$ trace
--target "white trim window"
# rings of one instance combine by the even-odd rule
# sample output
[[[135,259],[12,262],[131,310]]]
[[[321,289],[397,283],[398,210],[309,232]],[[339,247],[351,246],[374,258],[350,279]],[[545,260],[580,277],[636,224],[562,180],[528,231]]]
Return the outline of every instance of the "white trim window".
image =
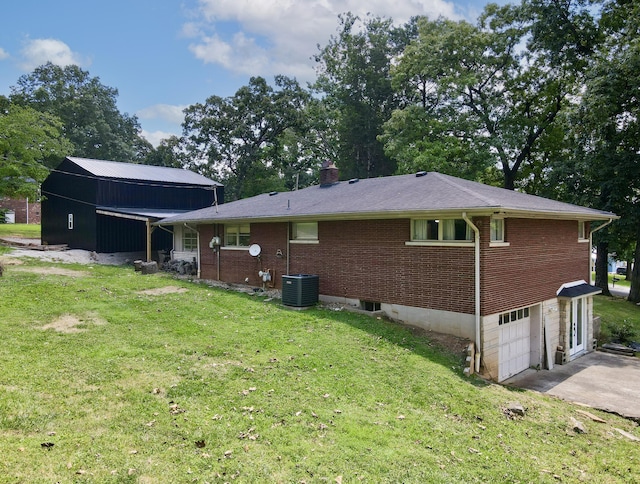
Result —
[[[503,218],[491,217],[490,224],[490,241],[493,243],[501,243],[505,241],[505,224]]]
[[[250,224],[239,224],[235,225],[224,225],[225,241],[225,247],[249,247],[250,237]]]
[[[304,242],[309,243],[318,242],[318,222],[293,222],[292,225],[292,241],[304,243]]]
[[[472,230],[464,219],[414,219],[412,222],[411,242],[442,242],[469,242],[473,241],[473,237]]]
[[[587,235],[586,221],[578,221],[578,241],[583,242],[588,241],[589,239]]]
[[[197,233],[196,231],[191,229],[185,226],[182,231],[182,250],[186,252],[189,251],[193,252],[197,251],[198,246]]]

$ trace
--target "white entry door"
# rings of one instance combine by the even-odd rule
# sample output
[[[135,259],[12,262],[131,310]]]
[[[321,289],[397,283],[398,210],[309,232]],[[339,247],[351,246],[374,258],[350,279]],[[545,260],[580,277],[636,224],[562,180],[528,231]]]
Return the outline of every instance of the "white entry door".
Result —
[[[572,304],[570,322],[569,349],[569,356],[582,352],[585,348],[585,333],[586,311],[586,304],[584,298],[572,299]]]
[[[508,321],[502,321],[499,332],[499,372],[498,381],[501,381],[525,370],[530,366],[530,314],[528,309],[524,310],[512,311],[509,315]]]

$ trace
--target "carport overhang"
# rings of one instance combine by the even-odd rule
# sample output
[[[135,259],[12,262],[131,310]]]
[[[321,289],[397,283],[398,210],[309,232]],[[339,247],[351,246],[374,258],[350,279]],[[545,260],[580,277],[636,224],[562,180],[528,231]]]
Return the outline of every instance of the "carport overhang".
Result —
[[[155,228],[152,224],[162,219],[182,214],[190,210],[177,211],[179,210],[157,209],[131,208],[97,206],[95,214],[144,222],[146,227],[146,258],[147,262],[151,261],[151,236]]]

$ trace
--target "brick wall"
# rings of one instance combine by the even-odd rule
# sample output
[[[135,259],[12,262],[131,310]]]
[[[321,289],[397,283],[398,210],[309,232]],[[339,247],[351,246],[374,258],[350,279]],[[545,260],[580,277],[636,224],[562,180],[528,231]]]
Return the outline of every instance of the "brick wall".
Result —
[[[320,291],[323,295],[473,314],[474,310],[474,247],[406,246],[410,231],[410,219],[399,220],[331,221],[319,222],[318,229],[319,244],[289,244],[289,274],[319,274]],[[516,308],[530,306],[556,297],[556,291],[563,283],[583,279],[588,281],[589,243],[578,242],[577,221],[567,221],[526,219],[506,219],[505,224],[507,247],[489,247],[489,217],[474,219],[481,233],[481,314],[488,315]],[[287,223],[251,223],[251,243],[260,244],[262,251],[259,259],[250,256],[246,250],[220,249],[220,280],[233,283],[248,283],[255,286],[263,285],[258,272],[269,268],[273,278],[271,285],[281,289],[281,276],[287,273]],[[218,279],[218,255],[207,247],[214,234],[223,237],[223,225],[199,227],[203,250],[201,261],[201,278]]]
[[[410,219],[396,220],[348,221],[319,222],[318,229],[319,244],[289,244],[290,274],[319,274],[320,293],[329,296],[352,298],[368,301],[460,312],[472,314],[474,310],[473,247],[424,247],[404,246],[410,235]],[[260,260],[252,257],[245,251],[220,249],[220,279],[226,282],[243,283],[247,277],[250,285],[262,285],[258,270],[271,269],[274,287],[281,288],[281,276],[286,273],[287,223],[259,223],[251,225],[251,243],[258,243],[262,249]],[[212,235],[222,235],[222,227],[200,226],[201,246],[205,247],[201,260],[201,278],[217,279],[217,256],[207,247]],[[279,249],[283,257],[277,255]]]
[[[15,223],[27,223],[27,201],[24,199],[16,199],[2,198],[0,201],[0,208],[12,210],[15,212]],[[40,224],[41,220],[41,210],[39,202],[33,202],[29,201],[29,207],[28,222],[31,224]]]
[[[509,243],[508,247],[489,247],[489,218],[474,220],[481,232],[481,311],[483,315],[493,314],[509,309],[528,306],[556,297],[556,292],[563,283],[579,280],[589,281],[589,243],[578,242],[578,221],[523,219],[505,219],[505,240]]]

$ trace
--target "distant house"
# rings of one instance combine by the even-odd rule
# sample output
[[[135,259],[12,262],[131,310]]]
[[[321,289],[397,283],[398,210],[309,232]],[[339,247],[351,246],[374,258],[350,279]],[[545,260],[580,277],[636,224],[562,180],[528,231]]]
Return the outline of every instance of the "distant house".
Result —
[[[189,226],[197,230],[201,278],[261,286],[266,272],[275,288],[282,288],[282,275],[301,274],[319,275],[320,300],[352,305],[365,310],[379,310],[391,318],[424,328],[469,338],[475,342],[478,367],[493,380],[503,380],[532,366],[551,367],[593,350],[592,296],[600,290],[586,282],[590,280],[591,222],[614,220],[617,215],[489,186],[432,172],[361,180],[338,181],[337,168],[329,166],[322,169],[320,185],[285,193],[270,193],[225,204],[217,209],[210,207],[161,220],[161,226]]]
[[[149,259],[152,250],[171,249],[174,235],[151,225],[155,221],[189,211],[222,203],[224,186],[196,173],[181,169],[71,157],[67,157],[42,183],[42,242],[49,245],[66,244],[71,248],[85,249],[101,253],[120,252],[146,252]]]
[[[39,224],[41,221],[41,208],[39,200],[21,199],[14,199],[6,197],[0,197],[0,211],[7,211],[10,215],[11,220],[7,221],[11,223],[28,224]]]

